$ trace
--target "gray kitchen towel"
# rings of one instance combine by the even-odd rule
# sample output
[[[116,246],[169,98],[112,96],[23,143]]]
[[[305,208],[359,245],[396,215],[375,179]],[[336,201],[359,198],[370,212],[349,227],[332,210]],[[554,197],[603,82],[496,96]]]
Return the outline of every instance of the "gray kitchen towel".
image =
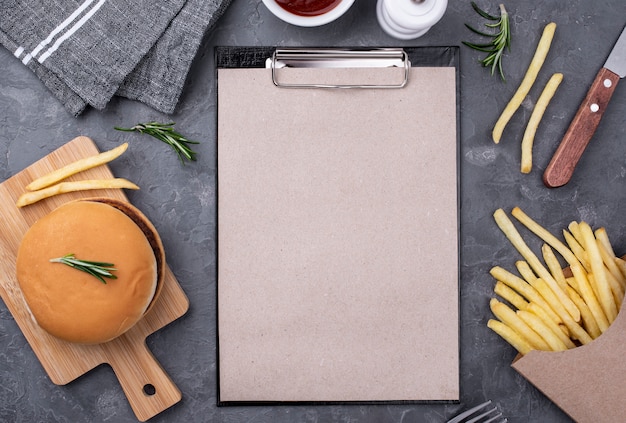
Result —
[[[201,42],[206,32],[213,27],[231,0],[188,0],[149,53],[142,60],[132,73],[127,77],[118,91],[117,95],[140,101],[158,110],[168,113],[173,112],[184,85],[189,68],[198,51]]]
[[[103,109],[115,94],[142,102],[164,113],[172,113],[178,101],[190,66],[205,33],[222,14],[229,0],[0,0],[0,42],[37,75],[51,92],[59,99],[72,114],[78,115],[89,105],[97,109]]]

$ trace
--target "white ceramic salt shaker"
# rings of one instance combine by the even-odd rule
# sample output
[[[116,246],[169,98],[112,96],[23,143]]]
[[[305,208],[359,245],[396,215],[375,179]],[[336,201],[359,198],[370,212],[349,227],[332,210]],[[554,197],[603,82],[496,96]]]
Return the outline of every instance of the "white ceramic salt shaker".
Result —
[[[442,18],[446,10],[448,1],[446,0],[378,0],[377,7],[377,16],[379,23],[384,31],[391,36],[398,39],[407,40],[417,38],[423,35]]]

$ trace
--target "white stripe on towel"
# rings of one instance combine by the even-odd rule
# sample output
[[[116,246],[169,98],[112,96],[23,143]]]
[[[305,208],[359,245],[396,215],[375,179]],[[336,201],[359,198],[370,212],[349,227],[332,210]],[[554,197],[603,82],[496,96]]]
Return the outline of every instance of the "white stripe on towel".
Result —
[[[20,47],[17,48],[14,53],[14,56],[19,59],[19,58],[24,51],[24,48],[20,46]]]
[[[39,63],[43,63],[51,54],[55,52],[62,43],[73,35],[76,31],[82,27],[84,23],[88,21],[99,9],[107,0],[99,0],[97,4],[88,12],[75,24],[62,36],[44,53],[37,59]]]
[[[63,31],[74,21],[88,8],[93,4],[95,0],[85,0],[81,5],[62,22],[58,26],[54,28],[46,38],[39,43],[33,51],[25,56],[22,61],[26,65],[32,58],[37,56],[46,46],[52,42],[57,35]],[[99,8],[101,4],[95,6]],[[23,53],[23,47],[22,50],[19,54]],[[16,54],[19,50],[19,47],[16,51]],[[92,12],[89,16],[93,14]]]
[[[37,46],[30,55],[34,57],[38,55],[41,50],[53,40],[53,38],[63,30],[81,14],[85,9],[91,5],[95,0],[87,0],[67,18],[60,24],[49,34],[47,38],[40,42],[38,46]]]

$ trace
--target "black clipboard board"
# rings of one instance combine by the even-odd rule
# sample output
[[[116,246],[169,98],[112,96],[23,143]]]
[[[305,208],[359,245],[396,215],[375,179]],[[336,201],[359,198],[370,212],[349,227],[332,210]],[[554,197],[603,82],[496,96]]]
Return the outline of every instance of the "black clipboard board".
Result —
[[[218,95],[218,197],[217,266],[218,405],[274,403],[366,403],[459,401],[458,179],[459,105],[459,47],[413,47],[401,49],[412,69],[410,78],[428,78],[440,71],[447,73],[442,91],[422,80],[418,91],[387,104],[388,88],[404,89],[402,64],[389,87],[368,89],[368,72],[342,66],[336,88],[277,87],[275,47],[217,47],[216,56]],[[311,139],[301,144],[300,124],[323,137],[343,129],[333,115],[353,112],[339,107],[319,122],[306,108],[324,108],[360,95],[371,106],[355,126],[375,129],[385,125],[385,116],[411,108],[413,99],[420,98],[418,125],[410,114],[392,122],[396,131],[407,122],[406,144],[411,144],[411,130],[420,141],[414,145],[394,144],[396,136],[375,145],[379,138],[341,148],[349,134],[311,148]],[[411,253],[430,254],[444,252],[451,268],[428,275],[406,275],[429,268],[414,264],[424,258]],[[429,220],[434,212],[447,226],[430,232],[427,243],[415,239],[424,234],[412,226],[411,217]],[[434,316],[412,312],[429,296],[431,310],[445,309],[445,314]],[[424,325],[430,325],[422,344],[442,342],[443,347],[422,348],[419,332]],[[378,204],[384,215],[367,215],[368,204]],[[427,278],[448,288],[428,292]],[[366,78],[347,89],[342,79],[356,77]],[[427,178],[421,183],[410,173],[421,167]],[[421,126],[428,126],[439,140],[422,136]],[[428,210],[420,204],[442,202],[442,210]],[[282,113],[267,116],[263,111],[278,106]],[[447,96],[443,106],[437,104],[437,91]],[[439,245],[437,230],[445,230],[446,240]],[[443,170],[433,163],[441,150]],[[380,284],[368,279],[369,271],[380,278]],[[445,318],[444,329],[431,329]],[[437,342],[436,331],[449,335]],[[360,250],[369,240],[377,246]],[[360,233],[343,245],[337,238],[349,238]],[[314,65],[304,76],[317,74]],[[360,54],[373,49],[349,49]],[[303,94],[303,101],[288,102]],[[417,85],[419,80],[409,79],[408,84]],[[445,113],[445,120],[431,113]],[[331,119],[332,131],[324,132]],[[262,94],[255,89],[264,84]],[[367,128],[360,137],[368,138]],[[329,313],[330,319],[317,319]],[[375,182],[388,176],[390,181]]]

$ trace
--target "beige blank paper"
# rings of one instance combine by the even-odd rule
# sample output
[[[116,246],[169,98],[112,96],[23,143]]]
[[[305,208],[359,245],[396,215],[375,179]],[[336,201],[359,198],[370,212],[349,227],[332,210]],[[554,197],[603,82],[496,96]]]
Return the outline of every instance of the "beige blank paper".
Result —
[[[268,69],[218,69],[218,314],[220,402],[295,401],[339,401],[454,400],[459,398],[459,363],[456,76],[454,68],[426,68],[412,68],[409,83],[404,89],[378,90],[278,89],[272,84]],[[296,77],[311,78],[314,72],[326,72],[340,78],[385,76],[386,69],[295,69]]]

